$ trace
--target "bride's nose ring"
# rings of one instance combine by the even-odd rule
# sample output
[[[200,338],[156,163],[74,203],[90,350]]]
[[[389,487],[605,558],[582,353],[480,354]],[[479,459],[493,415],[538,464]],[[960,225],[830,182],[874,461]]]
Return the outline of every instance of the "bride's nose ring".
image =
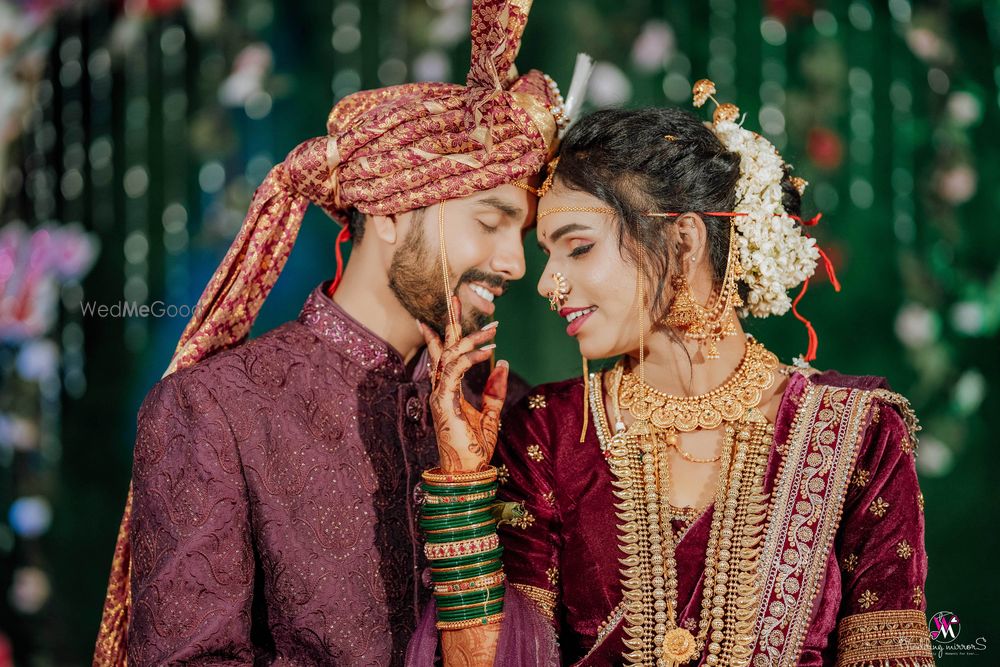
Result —
[[[567,298],[569,291],[569,285],[564,275],[559,272],[552,273],[552,279],[555,284],[555,288],[547,293],[548,298],[551,310],[556,311]]]

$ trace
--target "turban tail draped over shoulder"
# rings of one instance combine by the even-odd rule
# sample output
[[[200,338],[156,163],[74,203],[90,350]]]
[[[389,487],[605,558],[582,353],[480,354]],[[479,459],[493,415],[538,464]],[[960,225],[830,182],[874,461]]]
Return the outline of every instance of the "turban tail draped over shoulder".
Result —
[[[513,64],[528,17],[531,0],[473,0],[471,24],[472,58],[466,84],[414,83],[355,93],[339,101],[329,113],[325,135],[304,141],[272,169],[256,191],[240,231],[201,296],[179,342],[164,377],[244,339],[285,264],[309,204],[314,203],[344,226],[352,209],[368,214],[386,215],[405,212],[529,178],[538,173],[554,150],[557,141],[560,97],[550,78],[535,70],[518,77]],[[126,663],[127,633],[130,610],[130,550],[131,488],[118,536],[93,665],[121,666]]]

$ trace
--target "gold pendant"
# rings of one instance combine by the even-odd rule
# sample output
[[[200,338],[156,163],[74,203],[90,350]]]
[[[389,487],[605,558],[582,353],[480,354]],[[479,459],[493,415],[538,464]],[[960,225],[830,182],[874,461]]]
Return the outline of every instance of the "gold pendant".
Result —
[[[688,662],[696,655],[696,644],[695,639],[691,632],[684,628],[678,627],[668,631],[665,636],[662,649],[663,653],[663,658],[670,664],[680,665]]]

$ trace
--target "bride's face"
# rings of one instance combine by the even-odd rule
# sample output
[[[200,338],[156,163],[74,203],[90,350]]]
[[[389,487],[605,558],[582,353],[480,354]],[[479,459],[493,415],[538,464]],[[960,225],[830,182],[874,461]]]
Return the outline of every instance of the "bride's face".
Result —
[[[566,281],[565,299],[560,304],[559,316],[565,320],[567,334],[576,338],[582,355],[588,358],[604,358],[633,352],[638,348],[637,267],[623,256],[612,214],[587,211],[566,211],[544,212],[563,207],[575,208],[607,208],[607,204],[592,195],[567,189],[558,182],[539,202],[538,210],[542,215],[536,229],[539,245],[549,258],[537,285],[538,293],[546,298],[556,286],[552,275],[560,272]]]

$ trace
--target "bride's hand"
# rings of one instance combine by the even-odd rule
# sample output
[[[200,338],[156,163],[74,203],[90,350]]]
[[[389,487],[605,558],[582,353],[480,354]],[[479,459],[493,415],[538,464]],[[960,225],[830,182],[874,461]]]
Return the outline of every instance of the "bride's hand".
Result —
[[[432,392],[430,399],[431,412],[434,420],[442,472],[477,471],[489,464],[498,438],[499,420],[507,389],[508,366],[506,361],[499,361],[488,378],[483,393],[481,410],[477,410],[465,400],[462,389],[462,378],[469,368],[488,359],[492,348],[480,349],[494,338],[497,330],[495,322],[480,330],[460,339],[451,326],[446,326],[445,340],[443,344],[435,332],[423,323],[417,322],[427,345],[431,363]],[[457,319],[461,322],[461,306],[458,298],[452,297]]]

